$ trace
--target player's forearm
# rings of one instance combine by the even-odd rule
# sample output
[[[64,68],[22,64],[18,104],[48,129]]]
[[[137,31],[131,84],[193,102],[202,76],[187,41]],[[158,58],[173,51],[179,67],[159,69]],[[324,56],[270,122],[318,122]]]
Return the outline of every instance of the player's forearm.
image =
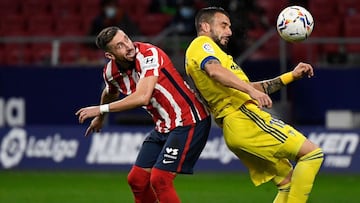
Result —
[[[119,93],[115,94],[109,94],[105,88],[102,93],[101,98],[100,104],[105,104],[110,103],[116,101],[119,97]]]
[[[272,79],[256,82],[252,83],[253,87],[254,87],[260,91],[261,91],[267,94],[271,94],[279,90],[283,87],[285,86],[281,81],[280,77],[277,77]]]
[[[145,100],[142,96],[135,93],[134,93],[120,100],[114,101],[110,103],[106,104],[100,105],[100,112],[101,114],[109,112],[121,112],[127,110],[133,109],[147,104]]]
[[[101,114],[97,117],[102,120],[103,120],[104,116],[104,113],[110,112],[109,105],[109,103],[116,101],[119,97],[119,93],[115,94],[109,94],[105,88],[104,88],[101,95],[100,106],[100,112]]]
[[[257,89],[267,94],[271,94],[279,90],[286,85],[294,80],[294,78],[291,71],[283,74],[282,75],[272,79],[257,82],[253,82],[252,85]]]

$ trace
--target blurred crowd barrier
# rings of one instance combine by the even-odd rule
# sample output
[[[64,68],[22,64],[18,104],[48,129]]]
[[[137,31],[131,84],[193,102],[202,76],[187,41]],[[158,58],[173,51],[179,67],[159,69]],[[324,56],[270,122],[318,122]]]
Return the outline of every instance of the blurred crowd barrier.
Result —
[[[240,65],[245,61],[252,61],[267,60],[278,61],[282,64],[289,62],[295,64],[301,61],[306,62],[323,67],[342,67],[347,68],[360,66],[360,35],[356,37],[311,37],[302,42],[294,43],[287,43],[281,40],[274,29],[270,29],[253,42],[249,47],[239,55],[234,57]],[[33,65],[58,67],[75,66],[103,65],[105,61],[103,52],[95,47],[95,37],[68,36],[64,37],[55,37],[27,36],[25,37],[0,37],[0,67],[5,66],[12,66]],[[187,36],[171,35],[172,29],[167,29],[159,35],[154,37],[146,36],[136,36],[132,37],[132,41],[141,41],[153,43],[166,51],[170,56],[176,66],[181,68],[184,64],[184,59],[185,51],[187,46],[194,37]]]
[[[95,48],[95,37],[89,37],[69,36],[65,37],[47,37],[34,36],[30,37],[0,37],[0,68],[4,66],[13,66],[18,67],[30,65],[34,65],[46,67],[65,67],[69,66],[73,67],[90,66],[94,65],[95,66],[104,65],[106,61],[102,50]],[[153,43],[166,51],[171,57],[176,65],[179,66],[184,64],[183,60],[186,47],[192,38],[184,36],[165,36],[160,35],[156,37],[136,36],[131,39],[134,41],[141,41]]]

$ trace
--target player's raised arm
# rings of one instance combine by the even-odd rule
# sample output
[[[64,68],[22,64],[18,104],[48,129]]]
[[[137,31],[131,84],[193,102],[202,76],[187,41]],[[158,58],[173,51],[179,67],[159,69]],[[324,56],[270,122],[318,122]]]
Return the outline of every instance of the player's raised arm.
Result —
[[[293,70],[293,71],[285,73],[275,78],[267,80],[265,80],[257,82],[253,82],[251,83],[253,87],[267,94],[270,94],[275,92],[279,90],[286,85],[305,76],[309,78],[313,76],[314,74],[313,69],[311,65],[306,63],[299,63]]]

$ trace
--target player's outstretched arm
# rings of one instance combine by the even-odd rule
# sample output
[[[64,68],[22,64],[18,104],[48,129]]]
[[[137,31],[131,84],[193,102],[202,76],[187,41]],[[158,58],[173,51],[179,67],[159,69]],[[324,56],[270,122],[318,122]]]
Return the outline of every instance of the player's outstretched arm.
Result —
[[[305,76],[309,78],[313,76],[314,74],[313,69],[311,65],[306,63],[299,63],[293,70],[293,71],[285,73],[275,78],[267,80],[257,82],[253,82],[251,83],[253,87],[267,94],[270,94],[275,92],[281,89],[281,88],[295,80],[299,79]]]
[[[149,76],[139,80],[138,84],[135,92],[131,94],[120,100],[115,101],[108,104],[103,104],[99,106],[91,106],[82,108],[75,113],[78,117],[79,122],[82,123],[87,119],[90,118],[103,115],[104,113],[111,112],[120,112],[142,106],[147,105],[150,101],[153,91],[157,82],[157,76]]]

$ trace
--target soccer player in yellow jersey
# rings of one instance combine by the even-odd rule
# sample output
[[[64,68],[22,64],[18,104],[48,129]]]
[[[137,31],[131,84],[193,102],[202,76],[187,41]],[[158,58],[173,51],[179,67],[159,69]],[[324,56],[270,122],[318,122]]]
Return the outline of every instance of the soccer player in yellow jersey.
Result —
[[[208,7],[200,10],[196,15],[195,24],[198,35],[190,44],[186,52],[186,72],[192,79],[196,87],[208,105],[218,125],[223,129],[224,139],[229,149],[247,166],[253,183],[257,186],[270,180],[279,188],[273,203],[301,203],[306,202],[311,191],[315,179],[323,160],[323,151],[294,128],[278,119],[273,118],[270,114],[263,110],[263,108],[271,108],[272,102],[268,95],[278,90],[287,84],[304,76],[313,77],[313,70],[310,64],[300,63],[291,71],[273,79],[257,82],[251,82],[239,66],[234,62],[232,57],[222,50],[227,44],[232,33],[231,24],[228,13],[219,7]],[[296,161],[294,167],[290,161]]]

